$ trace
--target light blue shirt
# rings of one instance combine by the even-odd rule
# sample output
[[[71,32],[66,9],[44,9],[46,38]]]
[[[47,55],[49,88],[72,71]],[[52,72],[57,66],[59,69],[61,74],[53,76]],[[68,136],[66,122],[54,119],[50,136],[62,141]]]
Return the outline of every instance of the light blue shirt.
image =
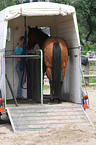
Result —
[[[15,54],[18,55],[22,55],[23,49],[22,47],[18,46],[17,46],[15,50]]]

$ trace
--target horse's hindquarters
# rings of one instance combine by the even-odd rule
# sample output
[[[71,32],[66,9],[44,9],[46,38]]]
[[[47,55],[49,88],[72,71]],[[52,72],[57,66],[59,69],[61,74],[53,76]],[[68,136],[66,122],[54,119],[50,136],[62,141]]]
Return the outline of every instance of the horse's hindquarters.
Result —
[[[62,38],[58,38],[58,39],[52,37],[52,38],[53,39],[49,38],[45,41],[43,46],[44,52],[44,60],[46,67],[46,72],[49,79],[52,83],[51,84],[52,93],[54,96],[55,97],[60,97],[61,95],[61,82],[63,79],[65,75],[65,69],[67,64],[68,58],[67,46],[65,42]]]

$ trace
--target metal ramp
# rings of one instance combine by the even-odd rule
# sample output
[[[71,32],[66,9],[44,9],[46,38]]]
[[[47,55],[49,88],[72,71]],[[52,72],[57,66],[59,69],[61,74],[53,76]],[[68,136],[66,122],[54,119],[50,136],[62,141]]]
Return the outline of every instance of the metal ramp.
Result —
[[[62,127],[62,126],[67,124],[68,123],[74,123],[82,127],[84,127],[85,126],[89,128],[94,126],[93,125],[92,123],[85,112],[82,108],[82,106],[80,105],[70,103],[68,104],[64,103],[66,104],[62,104],[48,105],[47,104],[41,105],[28,106],[14,107],[7,107],[7,110],[10,121],[14,132],[20,132],[37,131],[42,131],[55,127]]]

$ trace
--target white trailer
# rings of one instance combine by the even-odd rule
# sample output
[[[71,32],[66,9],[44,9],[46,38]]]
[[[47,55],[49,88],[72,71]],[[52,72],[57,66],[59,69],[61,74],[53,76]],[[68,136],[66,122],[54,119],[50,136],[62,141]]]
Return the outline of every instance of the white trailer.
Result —
[[[62,96],[64,100],[71,101],[77,103],[81,103],[81,84],[80,63],[80,42],[78,28],[75,9],[73,6],[66,5],[62,4],[58,4],[49,2],[34,2],[30,3],[27,3],[8,7],[0,12],[0,65],[0,87],[2,91],[2,97],[4,98],[5,102],[5,108],[6,106],[6,100],[12,98],[8,87],[6,83],[5,74],[6,72],[10,80],[15,96],[16,94],[18,79],[15,70],[16,59],[10,58],[11,59],[5,58],[6,55],[10,55],[14,54],[14,51],[19,39],[21,35],[24,35],[25,28],[24,27],[24,16],[26,16],[26,25],[32,27],[38,26],[39,27],[49,27],[50,29],[51,36],[59,36],[63,38],[64,38],[67,43],[68,47],[68,62],[66,70],[66,74],[64,80],[62,91]],[[8,38],[8,30],[10,31],[9,34],[10,34]],[[24,93],[25,97],[26,95],[26,90]]]

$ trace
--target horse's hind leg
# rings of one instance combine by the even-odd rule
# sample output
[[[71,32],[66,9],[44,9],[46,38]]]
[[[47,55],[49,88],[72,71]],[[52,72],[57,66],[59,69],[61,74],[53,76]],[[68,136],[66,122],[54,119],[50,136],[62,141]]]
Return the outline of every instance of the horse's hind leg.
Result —
[[[54,91],[52,81],[52,79],[50,79],[49,83],[50,81],[50,97],[51,95],[50,102],[54,103],[53,102],[55,101],[59,103],[63,102],[62,101],[61,96],[61,90],[63,82],[64,81],[61,81],[59,91],[57,96],[54,95]]]
[[[51,69],[47,67],[46,69],[47,77],[49,78],[50,88],[50,95],[51,99],[50,97],[50,102],[54,102],[54,100],[53,93],[54,95],[53,91],[52,80],[52,76]]]
[[[58,99],[58,103],[61,103],[62,101],[61,95],[61,91],[63,83],[63,81],[61,81],[61,86]]]
[[[54,96],[52,84],[52,80],[50,80],[50,97],[51,95],[50,102],[52,102],[53,104],[54,100]]]
[[[60,96],[58,98],[58,103],[61,103],[62,102],[61,93],[62,88],[63,84],[63,73],[61,73],[61,81],[60,92],[59,91]],[[65,73],[65,70],[64,71]]]
[[[63,82],[64,81],[61,81],[61,85],[59,93],[59,96],[54,96],[54,90],[52,84],[52,80],[50,80],[50,97],[51,95],[50,102],[53,103],[55,101],[59,103],[63,102],[62,101],[61,94],[61,90]]]

